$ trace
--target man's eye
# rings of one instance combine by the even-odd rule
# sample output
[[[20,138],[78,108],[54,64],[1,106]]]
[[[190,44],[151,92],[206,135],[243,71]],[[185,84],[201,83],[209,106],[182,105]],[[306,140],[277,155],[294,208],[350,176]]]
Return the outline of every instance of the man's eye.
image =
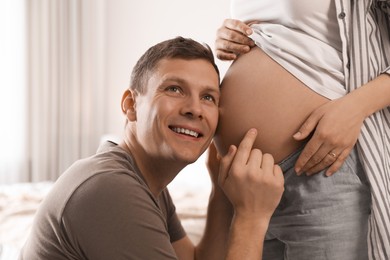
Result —
[[[203,98],[208,101],[214,102],[215,103],[216,102],[215,98],[211,95],[205,95]]]
[[[167,89],[167,91],[179,93],[180,92],[180,88],[176,86],[170,86],[168,87],[167,87],[166,91]]]

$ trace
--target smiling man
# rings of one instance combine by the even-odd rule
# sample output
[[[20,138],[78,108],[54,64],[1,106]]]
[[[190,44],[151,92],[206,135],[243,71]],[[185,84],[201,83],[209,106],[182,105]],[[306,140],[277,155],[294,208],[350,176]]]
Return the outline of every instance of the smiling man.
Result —
[[[140,59],[133,70],[130,86],[124,93],[121,105],[126,121],[123,141],[118,144],[107,142],[100,147],[96,155],[76,162],[60,177],[38,211],[31,233],[23,249],[20,259],[33,260],[56,259],[113,259],[117,260],[124,259],[261,259],[263,239],[271,216],[281,197],[284,180],[280,168],[274,165],[273,157],[251,148],[258,132],[254,129],[250,129],[238,147],[232,146],[226,156],[218,160],[215,147],[211,144],[208,160],[208,166],[213,185],[209,204],[206,228],[201,242],[195,247],[186,235],[175,211],[175,207],[166,187],[185,166],[197,160],[209,146],[216,130],[218,120],[219,84],[219,73],[210,49],[193,40],[179,37],[160,43],[150,48]]]

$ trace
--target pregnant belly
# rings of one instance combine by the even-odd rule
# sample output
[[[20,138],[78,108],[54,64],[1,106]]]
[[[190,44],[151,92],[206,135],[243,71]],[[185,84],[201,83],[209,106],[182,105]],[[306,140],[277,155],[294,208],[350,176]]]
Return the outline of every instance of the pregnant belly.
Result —
[[[293,140],[293,135],[313,110],[329,100],[311,90],[258,48],[253,48],[250,52],[239,57],[230,67],[226,73],[221,85],[220,120],[214,141],[218,150],[222,155],[226,153],[231,144],[238,145],[244,135],[249,128],[257,128],[258,136],[254,147],[261,149],[263,153],[269,153],[273,155],[276,162],[279,162],[300,147],[303,143]]]

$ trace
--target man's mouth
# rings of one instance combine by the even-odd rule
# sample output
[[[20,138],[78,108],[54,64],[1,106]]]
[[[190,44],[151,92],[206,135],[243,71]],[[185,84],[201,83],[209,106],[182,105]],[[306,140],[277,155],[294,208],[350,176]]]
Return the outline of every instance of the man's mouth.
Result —
[[[193,137],[198,138],[202,136],[203,135],[195,131],[189,129],[178,127],[170,127],[170,129],[177,133],[187,135]]]

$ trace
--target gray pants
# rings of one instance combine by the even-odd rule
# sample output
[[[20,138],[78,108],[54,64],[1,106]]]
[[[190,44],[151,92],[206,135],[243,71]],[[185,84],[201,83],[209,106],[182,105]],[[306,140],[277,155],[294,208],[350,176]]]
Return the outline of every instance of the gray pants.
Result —
[[[290,260],[368,260],[367,237],[368,220],[371,204],[371,196],[367,179],[357,156],[356,148],[354,148],[350,155],[339,170],[332,177],[325,177],[324,171],[310,177],[305,175],[297,176],[294,170],[294,164],[300,154],[301,150],[290,156],[280,163],[285,177],[285,191],[281,201],[272,218],[264,245],[263,260],[277,260],[281,259]]]

